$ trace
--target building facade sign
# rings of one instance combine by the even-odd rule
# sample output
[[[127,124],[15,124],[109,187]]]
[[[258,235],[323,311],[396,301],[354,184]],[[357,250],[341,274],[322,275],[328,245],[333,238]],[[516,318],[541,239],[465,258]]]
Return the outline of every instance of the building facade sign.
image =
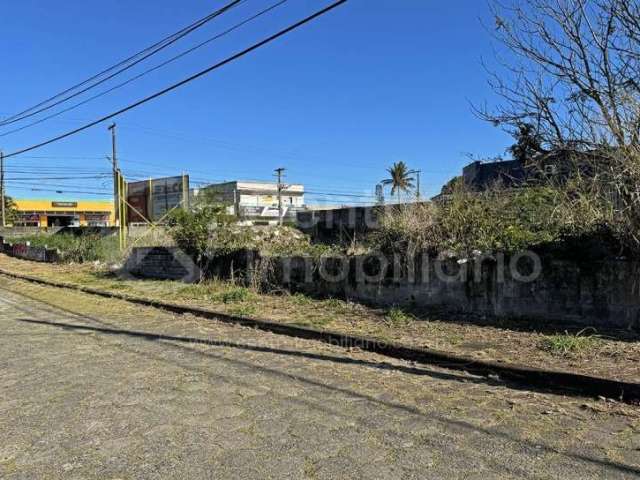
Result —
[[[127,201],[129,205],[127,209],[128,217],[128,223],[142,223],[149,219],[148,206],[150,197],[149,194],[150,181],[142,181],[140,182],[129,183],[127,186]]]
[[[177,176],[130,183],[127,186],[127,200],[130,205],[127,210],[129,223],[141,223],[147,221],[157,222],[162,220],[168,212],[177,207],[181,206],[188,207],[189,176]]]
[[[189,185],[188,176],[180,176],[151,180],[151,208],[152,218],[155,222],[161,220],[171,210],[182,205],[185,198],[185,192],[188,192]]]

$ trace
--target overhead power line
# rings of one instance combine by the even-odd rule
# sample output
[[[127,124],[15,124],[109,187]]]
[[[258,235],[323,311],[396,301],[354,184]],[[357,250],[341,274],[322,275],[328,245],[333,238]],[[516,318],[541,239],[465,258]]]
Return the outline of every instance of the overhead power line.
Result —
[[[89,160],[104,159],[106,155],[86,156],[81,156],[63,155],[65,156],[57,155],[58,156],[52,155],[42,155],[38,156],[21,156],[21,160],[28,159],[32,159],[37,160],[41,159],[54,160]]]
[[[142,72],[112,87],[73,105],[49,115],[23,126],[1,133],[0,137],[4,137],[24,130],[45,122],[93,101],[123,87],[165,66],[183,57],[204,46],[229,34],[248,23],[271,11],[287,2],[289,0],[280,0],[279,2],[238,23],[222,32],[161,63]],[[48,108],[54,107],[55,104]],[[4,125],[0,122],[0,126]]]
[[[6,178],[10,180],[22,181],[26,181],[55,180],[78,180],[97,179],[101,179],[108,178],[110,174],[106,174],[94,175],[84,175],[68,176],[64,177],[60,176],[56,177],[42,176],[31,177],[17,176],[7,176]]]
[[[18,185],[31,185],[36,187],[39,186],[49,187],[72,188],[88,188],[86,183],[81,184],[63,183],[57,183],[39,182],[24,180],[18,180],[14,179],[7,182]],[[102,191],[103,189],[97,187],[94,189]],[[104,189],[106,192],[110,190]]]
[[[9,125],[33,116],[50,109],[90,90],[138,64],[153,55],[161,51],[226,12],[247,0],[234,0],[226,5],[177,32],[121,62],[58,94],[38,104],[8,118],[0,121],[0,126]],[[51,102],[90,83],[95,80],[97,80],[88,86],[53,103]],[[116,71],[101,79],[106,73]]]
[[[166,94],[209,73],[250,53],[264,46],[325,14],[348,1],[349,0],[339,0],[307,17],[235,54],[187,78],[121,109],[75,129],[35,145],[33,145],[5,155],[5,159],[19,155],[42,147],[76,134],[110,119]]]
[[[102,197],[108,197],[114,194],[111,192],[101,193],[92,191],[76,190],[59,190],[55,189],[33,188],[21,186],[11,186],[12,190],[27,190],[37,192],[54,192],[60,194],[79,194],[94,195]]]
[[[306,191],[303,193],[310,195],[328,196],[339,197],[344,197],[365,198],[375,198],[375,195],[367,194],[344,193],[319,192],[317,191]]]

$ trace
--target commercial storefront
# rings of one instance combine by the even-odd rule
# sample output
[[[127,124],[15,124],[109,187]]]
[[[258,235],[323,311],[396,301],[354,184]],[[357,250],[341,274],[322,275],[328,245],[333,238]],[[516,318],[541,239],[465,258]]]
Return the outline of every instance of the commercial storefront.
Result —
[[[234,181],[208,185],[193,191],[194,199],[201,195],[206,196],[211,200],[228,205],[227,211],[231,215],[235,215],[241,220],[251,222],[277,222],[280,214],[278,203],[279,192],[277,183],[269,182],[245,181]],[[295,220],[296,212],[304,207],[305,201],[305,190],[303,184],[287,184],[280,193],[283,217],[288,220]]]
[[[115,225],[114,205],[112,201],[93,201],[89,200],[65,201],[22,199],[15,199],[16,207],[18,214],[18,218],[14,226],[42,227],[87,226],[103,227]]]

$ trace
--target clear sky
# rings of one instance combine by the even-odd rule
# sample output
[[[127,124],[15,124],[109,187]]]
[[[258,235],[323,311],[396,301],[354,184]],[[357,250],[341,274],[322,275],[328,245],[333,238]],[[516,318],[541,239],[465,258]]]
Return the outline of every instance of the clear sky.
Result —
[[[489,35],[480,22],[492,23],[484,0],[350,0],[347,4],[282,39],[176,91],[117,118],[119,151],[125,175],[131,178],[189,173],[195,181],[272,178],[274,167],[287,167],[287,181],[304,183],[310,192],[372,195],[376,183],[386,177],[385,169],[398,159],[421,171],[425,194],[436,194],[445,180],[459,173],[471,153],[480,158],[502,154],[512,139],[498,129],[474,117],[469,102],[494,101],[480,60],[493,58]],[[119,61],[223,5],[225,1],[176,0],[23,0],[2,2],[0,116],[12,115]],[[0,137],[0,148],[10,153],[110,112],[201,69],[329,3],[321,0],[290,0],[270,14],[124,88],[55,119],[17,133]],[[109,180],[43,178],[69,175],[86,176],[109,171],[110,138],[106,123],[45,148],[7,160],[9,193],[19,198],[56,196],[44,188],[93,192],[109,188]],[[120,76],[123,80],[231,26],[277,0],[249,0],[135,69]],[[370,196],[343,198],[310,194],[308,200],[336,202],[371,200]],[[92,196],[67,193],[56,197],[72,198]],[[26,122],[0,128],[0,134],[7,131]]]

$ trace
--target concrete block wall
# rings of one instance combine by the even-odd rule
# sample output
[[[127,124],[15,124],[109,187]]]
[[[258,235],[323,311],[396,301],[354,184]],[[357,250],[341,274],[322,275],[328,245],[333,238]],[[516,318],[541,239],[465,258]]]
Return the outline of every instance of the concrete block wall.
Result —
[[[640,330],[640,262],[626,260],[580,261],[541,256],[537,275],[533,276],[526,265],[515,271],[510,267],[513,257],[505,257],[500,261],[493,259],[480,259],[466,263],[451,259],[440,261],[426,255],[419,255],[410,261],[386,258],[389,268],[381,272],[379,256],[359,256],[313,259],[309,257],[262,257],[252,250],[211,258],[198,277],[235,278],[250,283],[262,283],[267,288],[306,293],[313,296],[342,298],[377,306],[437,307],[447,311],[479,314],[507,318],[519,318],[547,323],[592,326],[596,328],[619,328]],[[169,255],[153,254],[150,261],[135,260],[140,275],[149,278],[187,278],[183,271],[175,270],[175,251]],[[149,250],[136,255],[149,256]]]
[[[142,247],[138,248],[134,248],[127,260],[121,272],[132,277],[165,280],[179,280],[188,283],[194,282],[200,280],[200,271],[193,261],[186,255],[176,248],[156,247]]]
[[[34,261],[46,263],[56,263],[60,261],[59,255],[57,250],[49,249],[42,247],[35,247],[22,243],[13,244],[5,243],[4,238],[0,236],[0,252],[13,257]]]

